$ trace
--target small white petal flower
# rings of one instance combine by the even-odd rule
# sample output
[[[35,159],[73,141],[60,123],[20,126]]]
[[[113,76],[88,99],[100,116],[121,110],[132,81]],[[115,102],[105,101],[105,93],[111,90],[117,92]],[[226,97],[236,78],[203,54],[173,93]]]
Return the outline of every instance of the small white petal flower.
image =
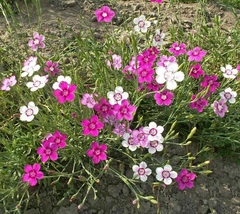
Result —
[[[177,176],[177,172],[173,171],[172,172],[172,167],[168,164],[167,164],[163,167],[165,168],[159,167],[157,167],[156,170],[157,176],[156,174],[156,179],[160,181],[162,181],[163,179],[163,181],[166,185],[170,185],[172,182],[172,177],[174,180]]]
[[[37,106],[35,106],[34,102],[30,102],[29,101],[28,106],[29,107],[25,106],[20,107],[20,114],[21,112],[20,119],[21,121],[25,121],[29,122],[33,120],[34,119],[34,115],[36,115],[37,114],[39,110]]]
[[[124,141],[122,141],[122,145],[127,148],[129,148],[129,150],[134,151],[138,148],[139,145],[138,144],[131,134],[127,133],[124,133],[123,136]]]
[[[223,75],[225,78],[229,78],[233,79],[236,78],[237,74],[238,74],[238,70],[237,69],[233,69],[233,68],[232,66],[228,64],[228,65],[225,66],[227,67],[222,67],[220,68],[223,73]]]
[[[32,56],[28,58],[24,63],[24,67],[22,69],[23,72],[21,73],[21,77],[32,76],[34,72],[38,71],[40,69],[40,65],[37,65],[37,57],[32,57]]]
[[[143,128],[143,132],[147,134],[148,136],[148,140],[151,141],[152,141],[156,140],[161,142],[163,140],[162,133],[164,130],[165,129],[161,126],[156,126],[158,125],[154,122],[150,122],[149,125],[149,126]]]
[[[60,75],[59,77],[58,75],[57,82],[54,83],[52,87],[54,90],[59,89],[60,89],[59,86],[60,83],[64,81],[65,82],[67,82],[70,86],[71,81],[71,77],[67,76],[63,77],[65,76]]]
[[[154,36],[152,36],[152,42],[153,46],[156,46],[163,45],[163,39],[165,36],[165,34],[160,32],[160,30],[156,30],[156,32]]]
[[[133,23],[137,25],[134,27],[134,30],[138,32],[140,31],[144,33],[148,32],[147,31],[147,28],[150,27],[151,23],[150,22],[145,20],[145,16],[143,15],[139,16],[141,17],[135,18],[134,18],[133,22],[135,22]]]
[[[148,152],[152,154],[153,154],[157,151],[161,151],[163,150],[163,146],[162,144],[164,140],[162,136],[162,138],[161,141],[156,140],[152,141],[148,141],[148,146],[147,144]]]
[[[144,182],[147,180],[147,176],[149,176],[152,172],[153,171],[149,168],[147,168],[147,164],[145,162],[141,162],[139,165],[138,167],[138,165],[134,165],[132,168],[133,172],[134,170],[133,178],[138,179],[139,179]]]
[[[117,104],[121,105],[122,101],[123,100],[128,99],[129,95],[127,92],[124,92],[122,87],[121,86],[118,86],[115,88],[115,92],[111,91],[107,93],[107,96],[109,100],[109,103],[112,105]]]
[[[30,91],[35,91],[39,89],[39,88],[43,88],[48,81],[48,75],[42,76],[36,75],[34,76],[33,77],[33,82],[29,82],[25,85],[29,88],[30,88]]]
[[[237,92],[231,90],[233,89],[230,88],[226,88],[228,89],[224,89],[226,90],[220,93],[221,98],[227,101],[232,104],[236,102]]]

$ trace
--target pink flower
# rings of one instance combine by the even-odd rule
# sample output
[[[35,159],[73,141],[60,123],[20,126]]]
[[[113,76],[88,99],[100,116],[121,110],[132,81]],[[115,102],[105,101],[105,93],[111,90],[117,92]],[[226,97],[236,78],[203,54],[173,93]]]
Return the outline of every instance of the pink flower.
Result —
[[[115,122],[113,133],[121,137],[125,134],[123,133],[127,133],[125,132],[130,133],[131,131],[131,129],[129,129],[127,124],[126,123],[122,123],[118,122],[116,124]]]
[[[123,100],[121,105],[117,104],[116,103],[113,107],[114,109],[117,113],[116,112],[116,117],[118,120],[122,120],[123,118],[129,121],[131,121],[133,118],[133,114],[136,110],[136,107],[132,105],[131,106],[128,100]]]
[[[145,64],[141,66],[138,70],[138,82],[141,83],[145,82],[150,83],[152,81],[153,77],[152,77],[154,73],[154,71],[151,67],[151,64]]]
[[[165,55],[161,55],[163,56],[160,56],[160,60],[156,63],[158,65],[156,66],[161,66],[166,67],[170,64],[174,62],[176,62],[176,58],[173,56],[169,56],[169,57]]]
[[[206,51],[205,50],[201,50],[201,49],[200,47],[196,47],[192,50],[189,50],[187,53],[187,54],[189,57],[188,56],[188,61],[194,61],[198,62],[202,61],[203,57],[206,55]]]
[[[164,84],[160,84],[156,81],[155,77],[150,83],[147,83],[147,87],[148,91],[157,91],[155,92],[159,91],[160,88],[164,87]]]
[[[221,117],[221,118],[225,116],[225,114],[228,110],[228,106],[226,105],[226,101],[225,99],[221,99],[218,101],[213,101],[215,102],[211,105],[214,109],[215,114]]]
[[[190,66],[190,72],[189,76],[193,77],[193,78],[197,79],[202,75],[204,75],[204,71],[202,69],[200,64],[198,64]]]
[[[136,130],[134,130],[132,134],[135,139],[137,139],[138,143],[142,148],[146,148],[148,143],[148,136],[145,132],[144,134],[143,128],[145,127],[140,127],[138,131]]]
[[[113,112],[112,106],[105,98],[101,98],[99,102],[99,103],[94,106],[94,110],[98,112],[98,114],[99,114],[104,118],[108,117],[106,116],[114,115],[114,110]]]
[[[103,144],[99,145],[98,142],[93,142],[91,145],[91,149],[88,150],[87,153],[86,153],[88,157],[92,157],[92,160],[94,164],[98,164],[101,160],[106,160],[107,158],[107,157],[106,153],[105,153],[107,149],[107,145],[105,144]]]
[[[196,177],[196,175],[195,174],[191,172],[189,173],[187,169],[182,169],[179,173],[176,179],[175,179],[178,183],[178,187],[180,190],[184,190],[186,188],[192,188],[194,187],[194,183],[193,182]]]
[[[131,61],[129,62],[129,66],[128,64],[123,70],[123,73],[126,74],[128,79],[132,79],[134,78],[134,74],[137,74],[137,69],[139,68],[139,64],[140,62],[135,58],[137,57],[132,57]]]
[[[195,108],[199,113],[203,112],[203,109],[208,105],[208,101],[202,97],[201,97],[197,99],[195,98],[198,96],[194,95],[193,95],[191,99],[192,100],[190,104],[190,108],[193,109]]]
[[[237,69],[240,73],[240,64],[238,66],[237,64]]]
[[[142,66],[146,64],[151,67],[152,67],[153,64],[156,58],[156,55],[155,54],[151,54],[150,50],[148,49],[147,49],[137,56],[137,60],[139,61],[139,65]]]
[[[175,95],[171,92],[167,90],[163,90],[165,91],[159,93],[155,93],[154,98],[155,99],[157,104],[161,106],[164,105],[168,106],[172,103],[174,96]]]
[[[48,141],[52,143],[53,144],[57,145],[58,148],[65,148],[66,146],[66,141],[67,137],[66,135],[59,132],[60,131],[55,131],[53,135],[48,138]]]
[[[95,137],[99,135],[99,130],[103,129],[104,125],[101,121],[100,122],[97,115],[93,115],[90,120],[84,119],[81,124],[84,127],[83,132],[84,135],[93,135],[91,136]]]
[[[34,32],[33,36],[33,40],[29,40],[28,45],[28,46],[32,48],[33,51],[37,51],[38,48],[44,48],[45,46],[44,41],[45,37],[43,35],[39,35],[39,33],[38,32]]]
[[[50,75],[54,76],[55,74],[59,74],[60,70],[58,68],[58,63],[56,62],[52,62],[51,60],[46,62],[46,68],[45,66],[44,71],[50,73]]]
[[[58,159],[57,149],[58,151],[58,146],[55,144],[51,143],[51,142],[49,139],[42,142],[41,148],[40,146],[37,150],[37,155],[38,153],[41,157],[41,160],[44,164],[49,158],[53,161],[54,161]]]
[[[142,162],[138,165],[135,165],[132,167],[133,173],[134,171],[133,178],[138,179],[139,179],[143,182],[147,181],[148,176],[152,173],[152,171],[149,167],[148,169],[147,166],[146,162]]]
[[[155,2],[159,4],[162,3],[163,0],[150,0],[151,2]]]
[[[29,164],[24,167],[24,171],[27,172],[23,175],[22,180],[23,182],[27,182],[31,185],[29,186],[35,186],[37,183],[37,179],[41,180],[42,178],[43,180],[44,175],[42,171],[40,171],[41,166],[39,165],[41,164],[36,163],[34,164],[32,165],[34,166],[29,165]]]
[[[200,83],[201,86],[205,88],[209,86],[210,87],[209,90],[211,93],[215,93],[217,89],[220,85],[218,81],[217,83],[217,78],[218,80],[217,76],[213,75],[211,76],[205,75],[204,77],[204,81]]]
[[[92,108],[96,105],[96,101],[94,99],[92,94],[85,93],[82,98],[81,101],[80,101],[82,105],[86,105],[88,108]]]
[[[14,86],[17,82],[16,79],[16,78],[14,75],[8,78],[5,78],[2,82],[1,90],[10,91],[10,87]]]
[[[104,6],[101,8],[96,10],[95,13],[98,22],[111,22],[112,18],[115,16],[115,12],[111,10],[108,6]]]
[[[68,101],[69,102],[73,101],[75,97],[74,93],[76,90],[76,85],[72,84],[71,85],[64,81],[63,81],[59,84],[59,88],[61,89],[57,89],[53,91],[53,95],[57,98],[59,103],[64,103]]]
[[[113,63],[112,64],[114,69],[119,70],[122,66],[122,60],[121,56],[114,54],[112,56]]]
[[[175,44],[174,42],[169,50],[170,53],[173,53],[174,56],[178,56],[186,53],[186,45],[184,43],[178,44],[178,42],[175,42]]]

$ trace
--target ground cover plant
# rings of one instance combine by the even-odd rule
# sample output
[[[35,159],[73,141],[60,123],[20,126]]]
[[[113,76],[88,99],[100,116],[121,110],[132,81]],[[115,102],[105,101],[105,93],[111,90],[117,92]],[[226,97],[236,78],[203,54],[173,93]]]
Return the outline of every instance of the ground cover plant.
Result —
[[[109,29],[99,41],[90,31],[75,36],[72,41],[66,41],[64,45],[59,47],[53,44],[54,38],[45,36],[40,27],[38,31],[29,32],[28,36],[23,35],[20,41],[14,34],[14,27],[8,26],[11,34],[11,44],[3,44],[1,48],[2,60],[6,64],[6,68],[1,74],[1,99],[2,105],[1,126],[1,202],[7,212],[20,212],[27,203],[28,199],[38,193],[34,187],[41,188],[41,186],[64,189],[66,193],[62,197],[73,201],[80,193],[85,195],[79,206],[80,210],[89,192],[93,191],[97,195],[96,187],[103,175],[108,173],[121,179],[134,193],[133,204],[141,205],[141,200],[149,200],[153,203],[158,204],[157,198],[152,195],[143,195],[138,188],[139,183],[144,182],[148,183],[160,191],[164,187],[177,186],[181,190],[193,187],[197,176],[212,172],[206,168],[208,160],[199,159],[199,155],[210,150],[223,148],[233,152],[239,149],[239,98],[239,81],[238,77],[239,69],[239,22],[227,33],[221,32],[221,17],[215,16],[211,30],[206,26],[204,2],[200,11],[201,17],[201,28],[186,35],[181,27],[173,28],[168,32],[161,32],[161,16],[158,20],[152,20],[141,11],[136,17],[129,16],[117,30],[112,25],[113,20],[117,15],[114,11],[115,3],[103,4],[94,11],[98,24]],[[64,65],[64,57],[72,57],[73,52],[76,60]],[[124,173],[124,169],[132,169],[132,177],[127,177]],[[152,1],[160,10],[162,1]],[[7,21],[9,16],[3,11]]]

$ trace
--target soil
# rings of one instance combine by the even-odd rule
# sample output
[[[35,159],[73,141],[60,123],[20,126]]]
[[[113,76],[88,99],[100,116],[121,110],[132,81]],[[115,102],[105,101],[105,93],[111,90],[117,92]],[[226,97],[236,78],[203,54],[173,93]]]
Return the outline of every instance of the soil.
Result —
[[[108,176],[104,177],[100,182],[96,201],[93,197],[93,193],[90,194],[84,206],[79,210],[77,206],[81,201],[81,195],[72,202],[67,199],[57,206],[57,198],[53,195],[51,190],[44,190],[39,194],[40,198],[39,205],[32,203],[26,214],[75,214],[79,213],[86,214],[153,214],[159,213],[166,214],[211,214],[240,214],[240,165],[229,160],[217,157],[210,162],[209,167],[214,173],[207,175],[199,175],[196,180],[194,188],[183,191],[179,191],[176,186],[171,188],[162,188],[163,191],[157,193],[159,202],[158,206],[146,201],[140,203],[141,207],[138,209],[131,203],[135,198],[126,185]],[[59,22],[69,30],[63,35],[67,38],[71,38],[73,34],[76,34],[91,26],[97,38],[101,39],[102,32],[106,29],[100,29],[93,12],[105,1],[95,0],[42,0],[42,28],[45,35],[53,35],[60,36],[62,32],[59,26]],[[170,7],[168,0],[163,1],[161,13],[163,18],[162,27],[162,32],[167,32],[169,26],[176,23],[175,17],[169,15],[176,11],[181,18],[183,27],[186,31],[192,31],[196,30],[193,24],[196,19],[196,12],[200,7],[199,3],[183,4],[175,8]],[[117,14],[113,24],[117,28],[124,21],[120,18],[128,15],[130,11],[137,16],[142,12],[150,17],[155,18],[156,5],[147,1],[123,0],[119,0],[116,5],[112,8]],[[223,23],[222,30],[229,31],[239,17],[239,10],[236,17],[227,7],[214,3],[209,3],[207,7],[206,15],[209,19],[208,26],[211,27],[211,20],[215,15],[219,15]],[[20,25],[27,29],[27,34],[31,37],[33,31],[36,27],[38,22],[38,17],[32,13],[30,24],[26,14],[19,18]],[[0,37],[4,40],[8,39],[4,17],[0,17]],[[149,184],[141,184],[141,188],[145,195],[156,195]],[[19,1],[20,6],[25,12],[23,1]],[[125,174],[132,174],[132,170],[127,170]]]

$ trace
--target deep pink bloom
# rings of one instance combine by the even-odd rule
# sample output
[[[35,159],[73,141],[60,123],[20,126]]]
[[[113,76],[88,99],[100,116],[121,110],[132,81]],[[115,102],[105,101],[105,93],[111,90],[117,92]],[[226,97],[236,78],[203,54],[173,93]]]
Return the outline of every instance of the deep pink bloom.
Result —
[[[237,64],[237,69],[240,73],[240,64],[238,66]]]
[[[50,60],[46,62],[46,68],[45,66],[44,71],[49,73],[50,75],[54,76],[55,74],[59,74],[60,70],[58,68],[58,64],[57,62],[53,62]]]
[[[138,73],[138,82],[141,83],[145,82],[150,83],[152,81],[153,77],[152,77],[154,73],[154,71],[151,67],[151,64],[146,64],[142,65],[140,68],[139,66]]]
[[[95,106],[96,102],[94,99],[92,94],[85,93],[82,98],[80,102],[81,102],[82,105],[85,105],[89,108],[93,108]]]
[[[64,103],[68,101],[69,102],[73,101],[75,97],[74,93],[76,90],[76,85],[72,84],[68,84],[67,82],[63,81],[59,84],[59,88],[61,89],[57,89],[53,91],[53,95],[57,98],[59,103]]]
[[[155,77],[150,83],[147,83],[147,87],[148,91],[159,91],[160,88],[164,87],[164,84],[160,84],[156,81]]]
[[[103,144],[99,145],[98,142],[93,142],[91,145],[91,149],[88,150],[87,153],[86,153],[88,157],[92,157],[92,160],[94,164],[98,164],[101,160],[106,160],[107,158],[107,157],[106,153],[105,153],[107,149],[107,145],[105,144]]]
[[[191,101],[192,100],[190,104],[190,108],[193,109],[195,108],[199,113],[203,112],[203,109],[208,105],[208,101],[202,97],[200,97],[200,98],[196,100],[197,95],[192,95]]]
[[[96,10],[95,13],[98,22],[111,22],[112,18],[115,16],[115,12],[111,10],[108,6],[104,6],[101,8]]]
[[[160,2],[161,4],[163,0],[150,0],[151,2],[155,2],[160,4]]]
[[[154,98],[155,99],[157,104],[161,106],[163,105],[168,106],[172,103],[174,96],[175,95],[171,92],[167,90],[165,90],[159,93],[155,93]]]
[[[29,46],[31,47],[33,51],[37,51],[38,48],[44,48],[45,46],[45,42],[44,44],[45,37],[43,35],[39,35],[39,33],[38,32],[34,32],[33,36],[33,40],[29,40],[28,45]]]
[[[167,66],[171,63],[176,62],[176,58],[173,56],[169,56],[169,57],[165,55],[161,55],[163,56],[160,56],[160,60],[156,63],[158,67],[159,66],[162,66],[167,68]]]
[[[218,81],[217,83],[217,78],[218,80],[217,76],[213,75],[211,76],[205,75],[204,77],[204,81],[200,83],[201,86],[205,88],[209,86],[209,90],[211,93],[215,93],[217,89],[220,85]]]
[[[29,165],[29,164],[24,167],[24,171],[27,172],[23,175],[22,180],[23,182],[27,182],[31,185],[29,186],[35,186],[37,183],[37,179],[43,179],[44,175],[42,171],[40,171],[41,166],[39,165],[41,164],[36,163],[34,164],[32,165],[34,166]]]
[[[170,49],[169,50],[170,53],[173,53],[174,56],[178,56],[182,54],[185,54],[186,52],[186,44],[183,43],[179,44],[177,43],[179,42],[176,42],[172,44]]]
[[[218,101],[214,101],[214,104],[213,102],[212,106],[214,109],[215,114],[221,117],[224,117],[226,112],[227,112],[228,108],[227,103],[226,105],[226,101],[225,99],[221,99]]]
[[[42,141],[41,148],[40,146],[37,150],[37,155],[38,153],[41,157],[41,160],[44,164],[49,158],[53,161],[54,161],[58,159],[57,149],[58,151],[58,146],[49,141],[49,139],[47,140],[43,142]]]
[[[17,82],[16,78],[14,75],[8,78],[5,78],[2,82],[1,90],[10,91],[11,88],[10,87],[14,86]]]
[[[129,121],[133,119],[133,114],[136,110],[136,107],[132,105],[131,106],[128,100],[123,100],[121,105],[117,104],[116,103],[113,107],[114,109],[117,113],[116,112],[116,117],[118,120],[122,120],[123,118]]]
[[[148,64],[148,66],[152,67],[153,64],[156,58],[156,55],[151,54],[151,52],[147,49],[137,56],[137,59],[139,62],[140,67],[146,64]]]
[[[196,177],[196,175],[192,172],[188,172],[188,170],[186,169],[182,169],[179,173],[176,179],[175,179],[177,183],[178,181],[178,186],[180,190],[184,190],[186,188],[192,188],[194,187],[194,183],[193,182]]]
[[[98,114],[99,114],[104,118],[108,117],[106,116],[114,115],[113,107],[105,98],[101,98],[99,102],[99,103],[94,106],[94,110],[98,112]]]
[[[83,132],[84,135],[92,135],[94,137],[98,136],[99,132],[99,130],[103,129],[104,125],[101,121],[100,122],[97,115],[93,115],[90,119],[91,120],[84,119],[81,123],[82,126],[84,127]]]
[[[194,78],[197,79],[202,75],[204,75],[204,71],[202,69],[200,64],[198,64],[190,66],[190,74],[189,75]]]
[[[196,47],[192,50],[189,50],[187,53],[187,54],[189,57],[188,56],[188,61],[194,61],[198,62],[202,61],[203,57],[206,55],[206,51],[205,50],[201,50],[201,49],[200,47]]]
[[[148,51],[149,55],[152,55],[157,56],[160,52],[157,48],[153,46],[153,47],[147,49],[146,51]]]
[[[48,138],[48,141],[53,144],[57,145],[58,148],[65,148],[66,146],[66,141],[67,137],[66,135],[59,132],[60,131],[55,131],[53,135]]]

